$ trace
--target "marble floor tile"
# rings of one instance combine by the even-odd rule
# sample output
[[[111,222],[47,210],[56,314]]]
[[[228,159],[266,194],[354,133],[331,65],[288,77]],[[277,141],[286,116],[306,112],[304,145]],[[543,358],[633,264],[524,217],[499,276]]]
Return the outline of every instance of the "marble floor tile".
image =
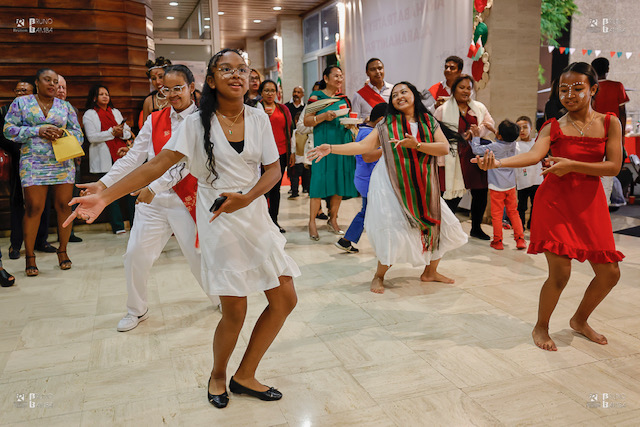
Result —
[[[90,362],[90,356],[91,342],[85,341],[83,342],[73,342],[44,347],[29,348],[18,350],[12,352],[0,377],[0,383],[12,382],[37,377],[44,377],[56,375],[69,374],[76,372],[82,372],[87,370]]]
[[[66,344],[76,342],[91,341],[93,333],[94,316],[88,317],[57,317],[32,320],[26,324],[21,333],[17,349],[43,347],[53,345]]]
[[[414,354],[412,350],[382,327],[371,328],[324,335],[321,337],[323,342],[334,355],[339,359],[343,366],[347,369],[364,365],[371,362],[386,361],[390,361],[403,356]]]
[[[376,360],[347,370],[356,380],[378,403],[382,403],[458,389],[457,387],[416,354],[409,354],[402,356],[391,356],[385,360]]]
[[[438,426],[495,426],[501,424],[492,415],[460,390],[454,390],[384,403],[380,405],[387,415],[399,426],[415,426],[419,425]]]
[[[322,416],[330,414],[336,414],[353,410],[372,407],[377,404],[347,371],[342,368],[330,368],[315,371],[283,376],[275,378],[268,383],[281,391],[284,396],[278,403],[288,422],[295,424],[316,416]]]
[[[108,427],[117,425],[156,426],[178,426],[182,425],[179,418],[180,412],[178,400],[176,396],[165,396],[152,399],[120,404],[108,407],[83,411],[80,426],[94,427],[103,426]]]
[[[421,357],[445,377],[459,388],[472,386],[521,377],[528,374],[526,370],[515,363],[489,350],[472,345],[451,347],[435,351],[419,353]]]
[[[176,394],[176,384],[172,369],[171,359],[161,359],[161,360],[111,367],[107,369],[97,369],[89,371],[84,388],[85,392],[83,406],[83,410],[89,410],[112,406],[124,402],[129,402]]]
[[[515,425],[582,425],[586,423],[599,420],[599,416],[584,410],[584,404],[580,404],[556,389],[549,388],[545,382],[534,376],[525,376],[517,378],[471,387],[463,388],[464,393],[506,426]]]
[[[505,251],[496,251],[477,239],[445,255],[438,270],[456,280],[454,284],[419,282],[423,268],[398,263],[388,271],[384,295],[370,293],[369,284],[378,261],[365,232],[357,245],[359,254],[346,254],[333,246],[339,237],[328,232],[325,221],[317,221],[321,240],[315,243],[307,238],[308,197],[288,201],[284,186],[279,221],[286,228],[287,252],[299,265],[303,275],[294,280],[299,301],[255,372],[259,381],[282,390],[284,398],[277,402],[263,402],[245,395],[231,395],[230,406],[220,411],[208,403],[205,392],[213,361],[212,338],[221,315],[199,288],[174,237],[170,239],[151,271],[147,282],[149,318],[127,333],[116,332],[117,323],[126,313],[127,293],[122,259],[129,235],[114,236],[105,224],[80,225],[76,230],[85,241],[69,246],[73,267],[69,272],[58,269],[55,254],[38,254],[41,276],[26,279],[23,260],[2,259],[6,268],[17,275],[17,285],[0,291],[0,425],[41,426],[160,425],[232,427],[474,425],[636,426],[640,411],[640,287],[640,246],[636,237],[615,235],[616,245],[628,257],[621,264],[621,281],[590,318],[591,324],[609,338],[609,345],[599,346],[570,331],[568,324],[593,274],[589,263],[572,263],[572,276],[551,319],[550,329],[560,351],[546,353],[533,345],[530,332],[536,320],[539,291],[547,275],[546,257],[515,250],[507,231]],[[265,295],[259,292],[247,298],[247,315],[227,368],[228,379],[234,374],[245,352],[256,321],[267,305]],[[359,198],[342,202],[339,221],[344,230],[360,208]],[[640,224],[640,220],[612,215],[615,228]],[[459,214],[463,230],[470,231],[469,217]],[[18,396],[24,394],[27,407],[31,392],[35,408],[26,408]],[[0,248],[9,247],[8,237],[0,237]]]
[[[586,406],[589,411],[600,417],[618,414],[640,409],[640,389],[636,380],[622,372],[607,366],[603,361],[590,364],[536,375],[541,379],[551,384],[580,404]],[[606,392],[608,398],[603,397]]]

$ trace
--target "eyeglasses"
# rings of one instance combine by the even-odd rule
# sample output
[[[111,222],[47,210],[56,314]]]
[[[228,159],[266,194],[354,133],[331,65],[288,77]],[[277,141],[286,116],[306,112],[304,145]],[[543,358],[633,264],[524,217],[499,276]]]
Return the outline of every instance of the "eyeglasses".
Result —
[[[172,88],[164,87],[161,88],[160,91],[163,95],[167,96],[170,94],[180,94],[187,85],[188,84],[183,84],[185,85],[176,86]]]
[[[234,68],[227,66],[223,66],[218,68],[218,71],[221,72],[222,76],[225,78],[230,78],[237,72],[240,78],[245,78],[249,75],[250,71],[250,69],[246,67],[242,66],[238,67],[239,68]]]
[[[29,90],[27,89],[15,89],[14,92],[16,94],[25,94],[29,92]]]
[[[277,91],[274,89],[265,89],[261,92],[268,94],[276,93]]]

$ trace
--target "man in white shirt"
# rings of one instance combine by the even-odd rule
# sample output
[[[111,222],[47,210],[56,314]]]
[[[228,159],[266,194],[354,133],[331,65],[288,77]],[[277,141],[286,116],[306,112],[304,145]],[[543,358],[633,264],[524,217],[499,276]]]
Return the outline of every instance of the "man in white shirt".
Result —
[[[362,88],[355,93],[352,99],[352,111],[358,113],[358,117],[367,120],[374,106],[383,102],[388,103],[393,85],[384,81],[385,74],[384,70],[384,66],[381,60],[377,58],[371,58],[366,64],[366,73],[369,79]]]

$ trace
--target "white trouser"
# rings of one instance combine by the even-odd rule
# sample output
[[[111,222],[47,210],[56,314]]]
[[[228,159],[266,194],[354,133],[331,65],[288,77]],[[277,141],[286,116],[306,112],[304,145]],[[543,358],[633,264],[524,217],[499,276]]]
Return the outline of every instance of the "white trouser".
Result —
[[[147,310],[147,282],[151,268],[160,255],[170,237],[174,234],[182,251],[188,262],[193,275],[201,286],[201,257],[200,250],[195,247],[196,231],[195,222],[181,200],[175,192],[169,191],[155,196],[150,204],[140,203],[136,204],[135,220],[131,230],[126,252],[123,257],[128,291],[127,305],[128,313],[138,316],[143,315]],[[208,295],[215,307],[220,302],[218,297],[214,295]]]

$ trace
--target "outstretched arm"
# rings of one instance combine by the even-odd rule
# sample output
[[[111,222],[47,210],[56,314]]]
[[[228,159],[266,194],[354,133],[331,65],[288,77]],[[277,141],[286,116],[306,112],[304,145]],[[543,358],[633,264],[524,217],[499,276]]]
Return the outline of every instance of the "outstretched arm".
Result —
[[[496,161],[493,152],[486,150],[483,157],[477,156],[470,161],[473,163],[477,163],[481,170],[485,170],[502,167],[515,168],[530,166],[540,162],[548,153],[550,146],[550,126],[546,126],[541,131],[537,139],[532,148],[529,152],[523,153]]]
[[[323,144],[310,150],[309,151],[307,156],[309,160],[313,161],[314,160],[318,161],[329,154],[350,155],[364,154],[373,151],[379,146],[378,133],[377,129],[372,129],[374,130],[361,141],[337,145]]]
[[[105,207],[114,201],[125,195],[135,191],[145,186],[159,177],[173,165],[182,159],[184,155],[178,152],[167,150],[162,150],[157,156],[145,164],[139,167],[112,186],[97,194],[81,197],[75,197],[69,203],[70,206],[78,203],[77,207],[62,225],[66,227],[77,217],[91,223],[96,219]]]

